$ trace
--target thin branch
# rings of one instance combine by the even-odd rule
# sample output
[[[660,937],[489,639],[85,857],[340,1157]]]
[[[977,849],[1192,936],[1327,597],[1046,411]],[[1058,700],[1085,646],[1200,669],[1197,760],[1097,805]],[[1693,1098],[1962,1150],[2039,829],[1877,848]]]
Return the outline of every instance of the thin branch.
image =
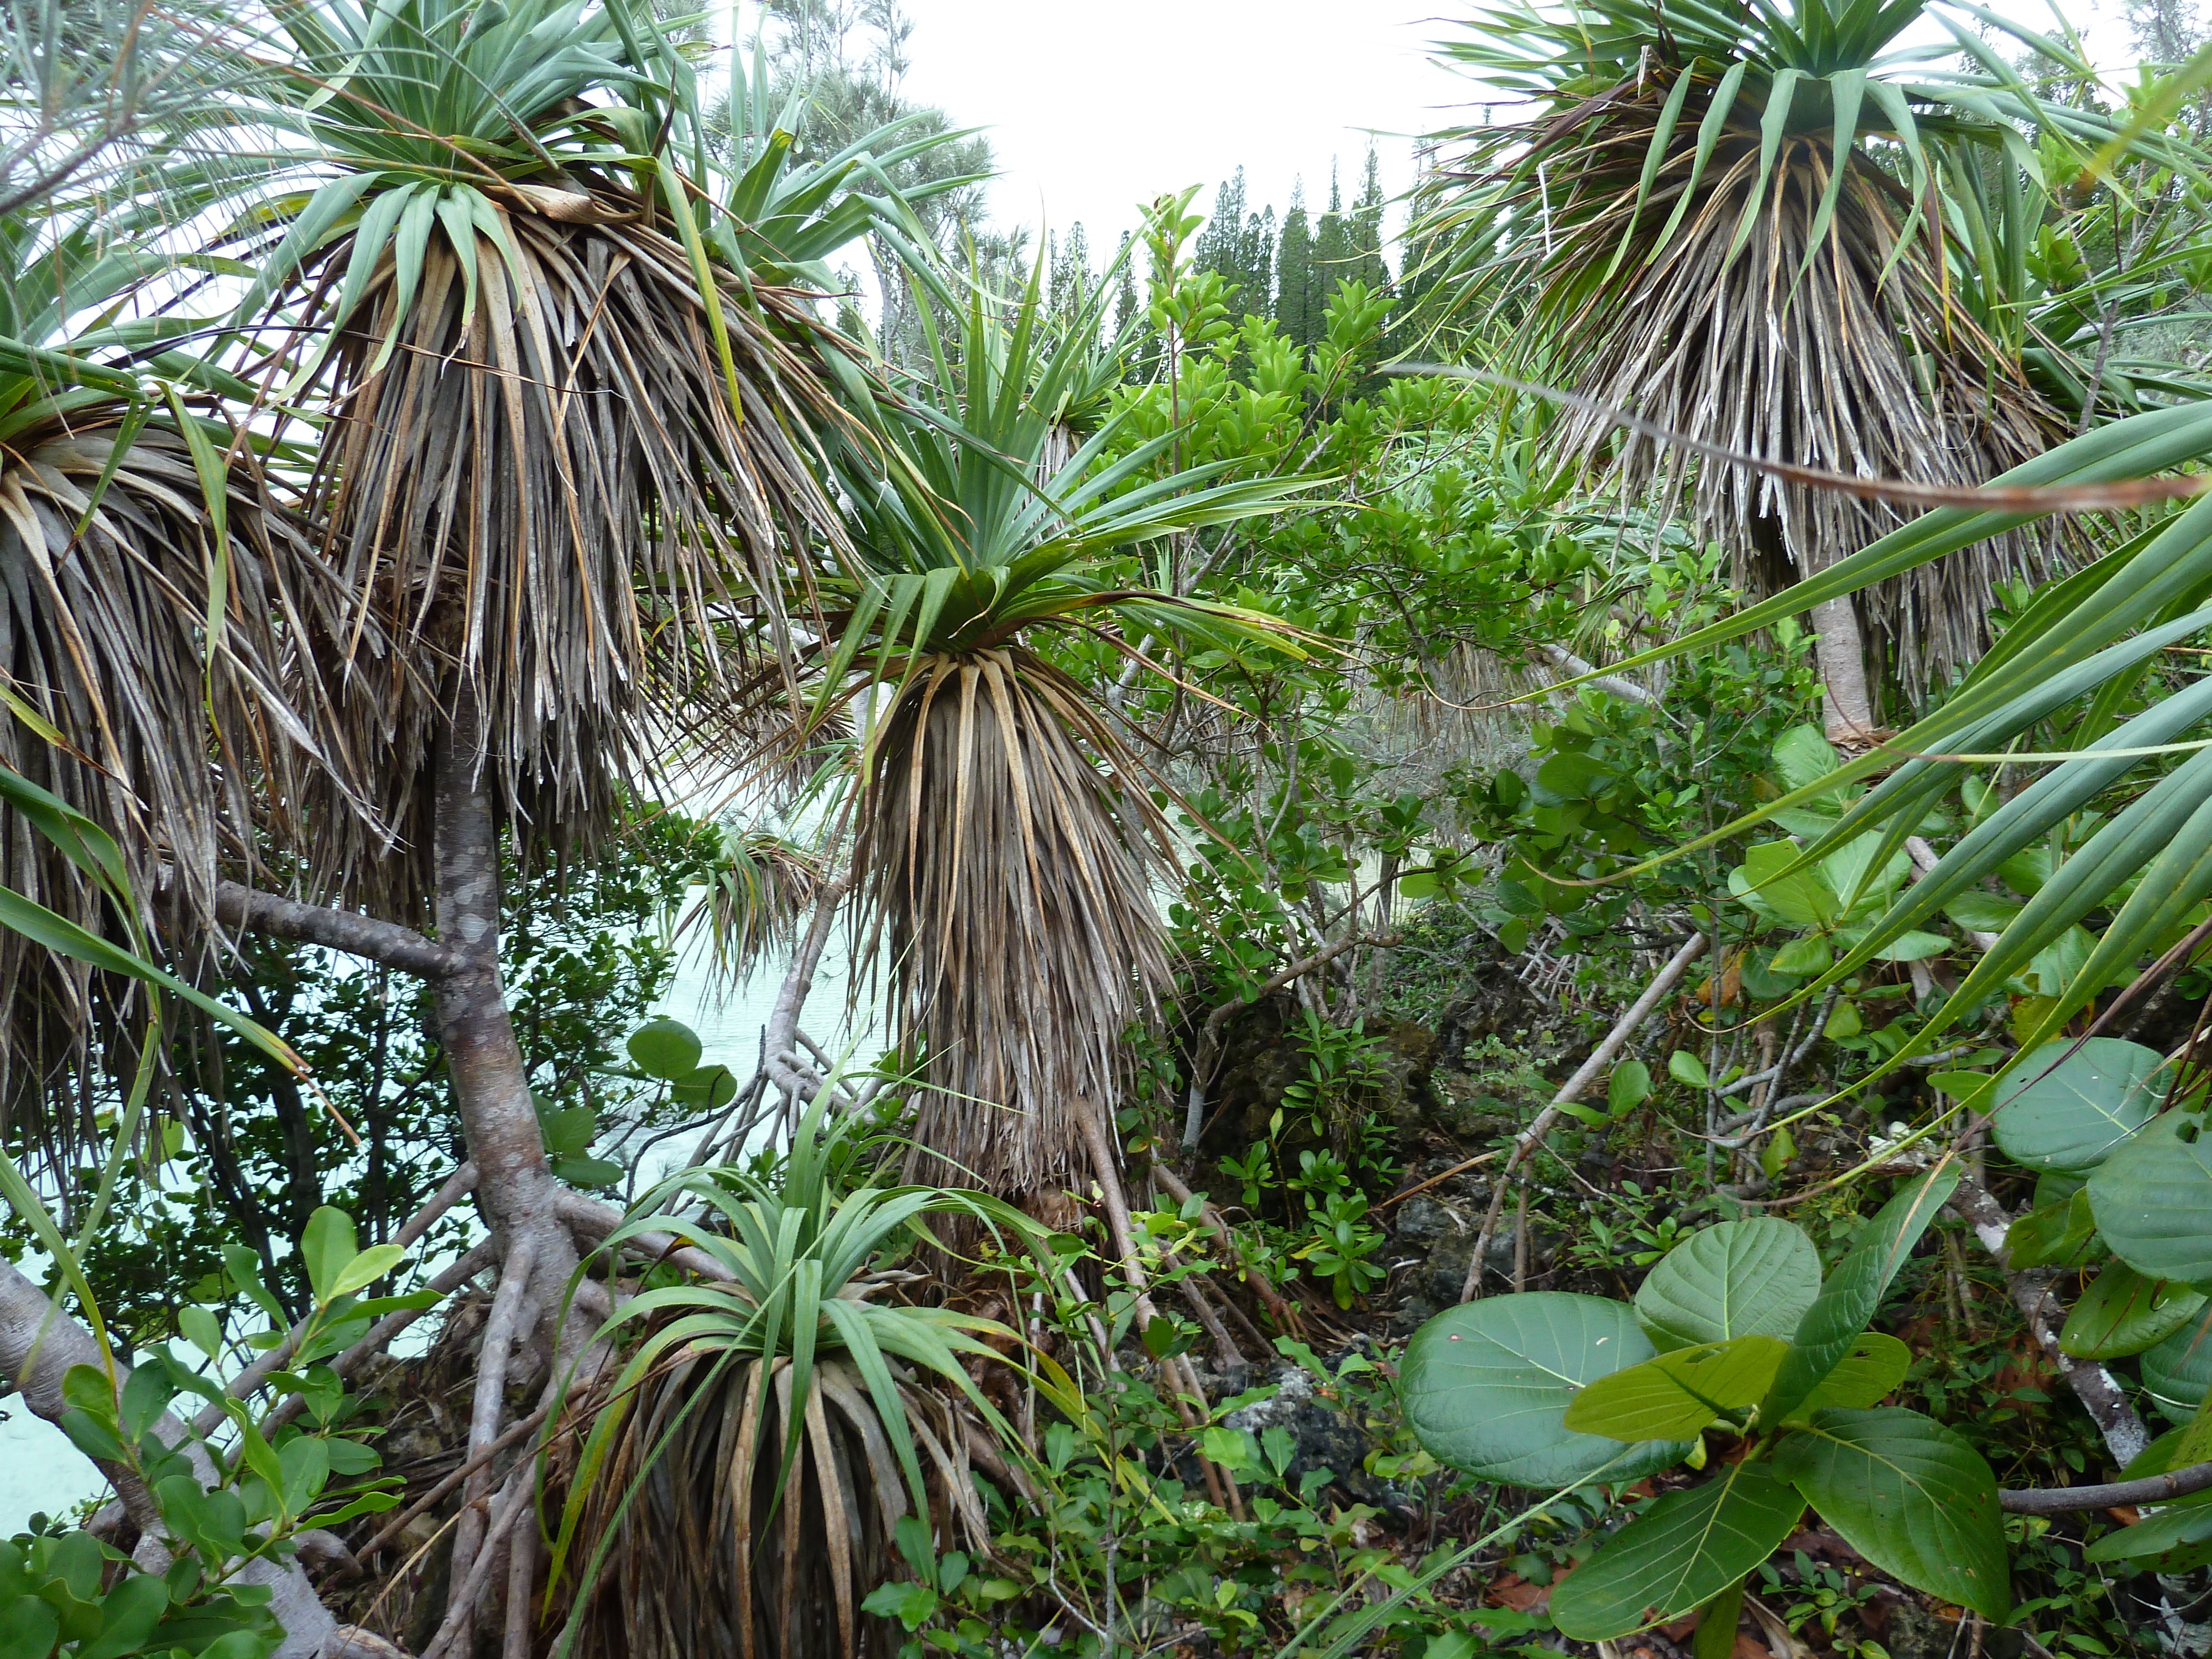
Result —
[[[541,1406],[510,1426],[496,1440],[446,1475],[432,1489],[398,1515],[356,1553],[363,1561],[396,1543],[409,1523],[433,1507],[455,1488],[507,1448],[535,1431],[546,1419],[550,1406]]]
[[[1515,1140],[1509,1158],[1499,1173],[1482,1226],[1478,1234],[1459,1300],[1462,1304],[1474,1299],[1479,1292],[1484,1259],[1502,1212],[1506,1192],[1519,1165],[1597,1075],[1606,1069],[1707,945],[1705,934],[1693,934],[1665,964],[1640,996],[1549,1103]]]
[[[2112,1456],[2124,1467],[2143,1450],[2150,1440],[2149,1431],[2109,1370],[2099,1363],[2077,1361],[2064,1352],[2052,1332],[2053,1315],[2062,1324],[2065,1310],[2049,1287],[2046,1274],[2011,1267],[2007,1239],[2012,1218],[2002,1205],[1972,1174],[1964,1174],[1952,1200],[2003,1273],[2010,1294],[2047,1361],[2066,1381],[2097,1425]]]
[[[2008,1489],[1998,1492],[2000,1508],[2008,1512],[2034,1515],[2050,1515],[2130,1505],[2156,1504],[2212,1488],[2212,1462],[2202,1462],[2162,1474],[2130,1481],[2058,1488]]]

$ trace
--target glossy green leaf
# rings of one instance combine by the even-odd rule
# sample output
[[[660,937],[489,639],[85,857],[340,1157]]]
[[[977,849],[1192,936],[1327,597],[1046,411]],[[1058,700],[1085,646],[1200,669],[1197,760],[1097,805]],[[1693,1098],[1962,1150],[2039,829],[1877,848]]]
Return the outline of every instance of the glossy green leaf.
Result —
[[[1661,1350],[1752,1334],[1789,1337],[1820,1292],[1820,1257],[1808,1236],[1795,1224],[1775,1218],[1761,1217],[1704,1228],[1662,1258],[1639,1288],[1635,1303],[1638,1321]]]
[[[2212,1310],[2209,1310],[2142,1354],[2138,1364],[2143,1383],[2170,1416],[2186,1417],[2198,1407],[2212,1390]]]
[[[1865,1332],[1856,1340],[1851,1347],[1790,1415],[1790,1421],[1808,1419],[1817,1410],[1832,1407],[1863,1409],[1875,1406],[1903,1382],[1913,1359],[1910,1348],[1898,1339],[1879,1332]]]
[[[1616,1066],[1607,1081],[1607,1111],[1616,1118],[1629,1112],[1649,1098],[1653,1091],[1649,1067],[1642,1060],[1630,1060]]]
[[[2051,1042],[2022,1058],[2011,1070],[2013,1079],[1991,1123],[1997,1146],[2012,1159],[2034,1170],[2084,1170],[2094,1168],[2153,1117],[2164,1090],[2157,1078],[2165,1060],[2158,1051],[2121,1039],[2092,1037],[2081,1042]]]
[[[1554,1588],[1550,1606],[1554,1622],[1560,1632],[1577,1641],[1606,1640],[1682,1616],[1728,1589],[1763,1562],[1794,1530],[1804,1506],[1801,1495],[1757,1463],[1729,1465],[1698,1487],[1668,1493],[1601,1545],[1595,1553]]]
[[[1828,1408],[1780,1443],[1773,1458],[1775,1474],[1796,1487],[1834,1530],[1869,1560],[1904,1582],[2001,1622],[2011,1613],[2008,1565],[1994,1474],[1981,1455],[1960,1435],[1919,1413],[1899,1408],[1862,1410]]]
[[[2133,1526],[2123,1527],[2094,1541],[2083,1552],[2085,1560],[2094,1563],[2127,1561],[2139,1564],[2138,1570],[2171,1575],[2186,1572],[2212,1563],[2212,1504],[2174,1504],[2148,1515]]]
[[[58,1619],[46,1602],[33,1595],[11,1597],[0,1609],[0,1655],[8,1659],[47,1659],[61,1633]]]
[[[2116,1255],[2148,1277],[2212,1284],[2212,1146],[2205,1143],[2202,1111],[2173,1111],[2155,1119],[2096,1168],[2087,1187],[2100,1232]]]
[[[2206,1304],[2206,1296],[2185,1285],[2148,1279],[2120,1260],[2107,1263],[2073,1307],[2058,1339],[2063,1352],[2074,1358],[2102,1360],[2142,1353],[2185,1324]]]
[[[1684,1441],[1634,1447],[1566,1429],[1563,1416],[1580,1389],[1592,1382],[1651,1358],[1655,1351],[1626,1305],[1602,1298],[1556,1292],[1534,1292],[1488,1298],[1446,1310],[1421,1328],[1409,1344],[1401,1366],[1401,1393],[1409,1424],[1420,1444],[1440,1461],[1486,1479],[1529,1487],[1558,1487],[1599,1477],[1625,1483],[1678,1461],[1691,1449]]]
[[[631,1061],[649,1076],[671,1082],[684,1080],[702,1064],[702,1045],[696,1032],[688,1025],[672,1018],[661,1018],[646,1023],[630,1036],[626,1045]]]
[[[1800,1322],[1771,1393],[1760,1407],[1762,1421],[1778,1421],[1790,1416],[1821,1381],[1850,1353],[1879,1308],[1887,1287],[1925,1229],[1955,1189],[1960,1177],[1957,1170],[1945,1167],[1905,1185],[1862,1231],[1858,1242],[1830,1275],[1819,1297]]]
[[[326,1205],[312,1212],[301,1240],[301,1258],[318,1302],[326,1303],[340,1293],[337,1288],[341,1274],[358,1253],[353,1220],[345,1212]]]
[[[1772,1335],[1748,1334],[1718,1342],[1673,1349],[1642,1364],[1596,1380],[1578,1392],[1565,1413],[1564,1425],[1571,1430],[1626,1441],[1691,1439],[1721,1416],[1752,1406],[1767,1392],[1788,1346]]]

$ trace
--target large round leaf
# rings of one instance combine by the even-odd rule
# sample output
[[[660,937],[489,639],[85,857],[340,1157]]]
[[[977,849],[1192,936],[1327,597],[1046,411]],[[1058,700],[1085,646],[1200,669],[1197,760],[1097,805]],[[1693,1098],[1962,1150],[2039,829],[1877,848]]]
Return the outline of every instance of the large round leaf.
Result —
[[[1789,1337],[1819,1293],[1821,1276],[1819,1255],[1809,1237],[1796,1224],[1775,1218],[1759,1218],[1706,1227],[1668,1254],[1652,1269],[1635,1298],[1638,1320],[1661,1351],[1757,1334]]]
[[[2078,1044],[2063,1040],[2042,1046],[2021,1060],[2013,1075],[2027,1081],[2008,1097],[1991,1122],[1999,1147],[2015,1161],[2035,1170],[2081,1170],[2094,1168],[2156,1113],[2164,1088],[2154,1078],[2165,1061],[2158,1050],[2115,1038],[2092,1038]]]
[[[2073,1309],[2058,1339],[2062,1351],[2075,1358],[2102,1360],[2143,1352],[2189,1322],[2206,1303],[2205,1296],[2185,1285],[2148,1279],[2120,1261],[2107,1263]]]
[[[1486,1479],[1529,1487],[1556,1488],[1596,1477],[1626,1482],[1678,1461],[1691,1449],[1686,1442],[1628,1444],[1565,1429],[1564,1412],[1583,1384],[1652,1358],[1654,1350],[1625,1304],[1589,1296],[1538,1291],[1489,1298],[1449,1310],[1424,1325],[1409,1344],[1401,1368],[1401,1391],[1409,1424],[1422,1446],[1442,1462]]]
[[[1577,1642],[1606,1640],[1679,1617],[1707,1601],[1758,1567],[1795,1528],[1804,1505],[1801,1495],[1755,1464],[1735,1464],[1697,1488],[1665,1494],[1553,1589],[1550,1611],[1559,1632]]]
[[[669,1081],[684,1081],[700,1066],[702,1054],[702,1041],[690,1026],[672,1018],[661,1018],[647,1022],[629,1036],[626,1047],[633,1063],[649,1076]]]
[[[2088,1191],[2098,1228],[2114,1254],[2145,1276],[2193,1283],[2212,1283],[2212,1142],[2203,1138],[2204,1119],[2197,1111],[2165,1113],[2105,1160],[2091,1176]]]
[[[1908,1583],[2002,1622],[2010,1613],[2008,1565],[1995,1478],[1984,1459],[1961,1436],[1919,1413],[1898,1408],[1859,1411],[1832,1408],[1816,1413],[1810,1426],[1783,1439],[1773,1459],[1775,1474],[1796,1487],[1837,1533],[1869,1561]]]
[[[2169,1414],[2179,1418],[2195,1410],[2212,1386],[2212,1310],[2208,1310],[2142,1355],[2139,1364],[2143,1383]]]

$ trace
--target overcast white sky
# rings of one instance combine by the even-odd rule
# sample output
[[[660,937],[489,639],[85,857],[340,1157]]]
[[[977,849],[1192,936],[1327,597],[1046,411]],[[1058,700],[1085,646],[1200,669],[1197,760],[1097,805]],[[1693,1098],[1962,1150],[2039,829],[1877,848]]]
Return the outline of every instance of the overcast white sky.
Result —
[[[1084,222],[1096,260],[1110,252],[1119,232],[1137,223],[1137,203],[1190,184],[1202,185],[1196,206],[1210,209],[1217,184],[1243,165],[1250,205],[1286,207],[1294,180],[1303,176],[1310,206],[1325,203],[1332,157],[1341,162],[1346,199],[1355,191],[1371,130],[1388,192],[1401,191],[1412,179],[1412,135],[1445,124],[1467,103],[1474,84],[1427,57],[1430,42],[1455,33],[1476,0],[1122,0],[1106,5],[1068,0],[904,0],[914,27],[907,91],[965,124],[988,127],[1005,173],[994,190],[994,216],[1060,230]],[[2121,0],[2061,0],[2106,66],[2127,59]],[[2036,28],[2051,27],[2047,0],[1999,0],[2002,9]]]
[[[1106,6],[1063,0],[905,0],[915,27],[907,90],[963,123],[988,125],[1005,174],[994,191],[994,216],[1064,229],[1083,222],[1097,259],[1138,219],[1136,204],[1157,193],[1200,183],[1199,208],[1211,208],[1215,185],[1243,164],[1251,205],[1286,206],[1294,180],[1303,174],[1310,206],[1325,204],[1331,158],[1341,160],[1347,199],[1355,191],[1373,128],[1386,191],[1403,189],[1412,174],[1410,136],[1442,122],[1446,107],[1465,101],[1468,82],[1427,60],[1425,46],[1449,28],[1434,20],[1459,8],[1431,0],[1127,0]]]

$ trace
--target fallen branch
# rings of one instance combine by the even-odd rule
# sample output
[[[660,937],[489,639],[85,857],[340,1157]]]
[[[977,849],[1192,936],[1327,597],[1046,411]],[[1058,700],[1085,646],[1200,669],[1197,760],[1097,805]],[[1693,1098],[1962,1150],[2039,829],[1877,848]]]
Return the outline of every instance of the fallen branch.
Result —
[[[1158,1317],[1135,1244],[1133,1226],[1104,1112],[1094,1103],[1079,1100],[1077,1115],[1091,1155],[1109,1234],[1118,1255],[1121,1273],[1132,1291],[1140,1331]],[[1185,1428],[1195,1435],[1200,1425],[1182,1392],[1187,1387],[1202,1409],[1206,1401],[1187,1361],[1173,1358],[1159,1362],[1172,1403]],[[1227,1510],[1240,1522],[1245,1519],[1240,1493],[1229,1470],[1218,1467],[1200,1451],[1197,1461],[1217,1505]]]
[[[2078,1362],[2061,1350],[2051,1325],[2063,1322],[2064,1310],[2041,1273],[2011,1268],[2006,1240],[2012,1219],[2002,1206],[1970,1174],[1963,1174],[1951,1204],[1968,1222],[2005,1277],[2008,1289],[2047,1361],[2066,1382],[2096,1424],[2112,1457],[2124,1468],[2149,1444],[2149,1432],[2110,1371],[2101,1364]]]
[[[1623,676],[1604,672],[1562,646],[1548,642],[1540,647],[1553,664],[1575,678],[1577,682],[1590,684],[1620,697],[1649,707],[1657,707],[1662,700],[1650,690]]]
[[[1376,1214],[1469,1170],[1487,1163],[1500,1155],[1494,1150],[1462,1161],[1406,1190],[1391,1194],[1373,1206],[1369,1213]]]
[[[1216,1206],[1208,1202],[1202,1205],[1201,1218],[1213,1233],[1226,1261],[1234,1261],[1268,1313],[1284,1334],[1295,1334],[1302,1328],[1297,1314],[1263,1272],[1246,1262],[1236,1243],[1233,1233]],[[1174,1171],[1155,1159],[1152,1166],[1153,1177],[1180,1205],[1190,1202],[1194,1192]]]
[[[1514,1141],[1509,1158],[1498,1179],[1472,1255],[1459,1300],[1462,1304],[1478,1296],[1484,1260],[1502,1212],[1505,1195],[1516,1169],[1598,1074],[1607,1068],[1647,1018],[1674,988],[1707,945],[1705,935],[1692,934],[1660,970],[1644,991],[1548,1104]]]

